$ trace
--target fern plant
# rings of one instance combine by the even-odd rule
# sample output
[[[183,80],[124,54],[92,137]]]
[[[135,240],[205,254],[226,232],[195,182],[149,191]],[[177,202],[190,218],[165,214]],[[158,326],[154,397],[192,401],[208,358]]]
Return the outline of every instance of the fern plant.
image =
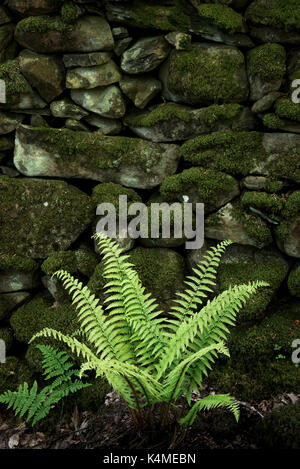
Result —
[[[74,369],[74,365],[67,353],[58,351],[50,346],[40,345],[35,346],[40,350],[43,356],[42,366],[44,379],[47,380],[53,379],[52,383],[46,386],[38,393],[38,383],[35,380],[30,390],[27,382],[19,386],[18,391],[7,391],[0,396],[0,403],[6,404],[8,408],[12,408],[18,417],[25,417],[25,421],[29,423],[33,426],[40,420],[47,416],[52,408],[63,398],[84,388],[91,385],[79,379],[79,370]]]
[[[81,375],[88,370],[95,370],[97,376],[104,376],[115,390],[122,396],[129,408],[134,422],[139,429],[151,427],[153,431],[159,428],[170,428],[176,418],[178,423],[184,425],[191,425],[196,417],[198,411],[223,406],[227,407],[238,421],[240,408],[234,398],[227,394],[212,395],[203,398],[191,406],[191,390],[198,390],[219,354],[230,355],[225,343],[229,332],[228,327],[234,325],[237,312],[241,310],[247,299],[261,287],[268,286],[265,282],[259,281],[232,287],[210,300],[206,296],[212,292],[220,259],[230,241],[225,241],[208,251],[202,264],[193,269],[193,275],[186,278],[186,291],[178,292],[172,308],[167,318],[163,316],[152,296],[145,290],[127,255],[123,254],[117,243],[104,235],[96,234],[100,252],[103,256],[106,299],[102,306],[89,289],[63,269],[54,274],[63,284],[72,296],[72,300],[77,309],[81,333],[84,337],[84,342],[77,338],[46,327],[32,338],[31,342],[39,337],[52,337],[64,343],[82,359]],[[184,407],[176,407],[176,403],[183,394],[190,409],[186,411]]]

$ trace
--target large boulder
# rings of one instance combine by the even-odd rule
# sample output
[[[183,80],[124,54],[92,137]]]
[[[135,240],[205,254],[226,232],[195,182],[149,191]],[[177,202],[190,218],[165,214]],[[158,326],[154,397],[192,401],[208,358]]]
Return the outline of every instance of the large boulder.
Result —
[[[124,124],[130,128],[134,133],[143,138],[157,142],[169,142],[189,139],[201,134],[212,132],[219,130],[251,130],[255,128],[255,119],[254,115],[249,108],[236,104],[212,105],[204,108],[196,109],[172,103],[165,103],[155,107],[148,111],[138,112],[127,115],[124,119]]]
[[[29,256],[33,258],[46,258],[51,251],[67,249],[89,225],[93,216],[93,210],[88,196],[78,189],[60,180],[18,179],[1,176],[0,181],[1,204],[0,215],[1,226],[0,239],[1,253],[6,254],[13,254]]]
[[[103,182],[115,182],[130,187],[149,189],[158,185],[168,176],[176,171],[179,159],[178,145],[158,144],[152,143],[141,139],[125,137],[110,137],[102,136],[96,133],[84,132],[79,132],[63,129],[38,129],[27,126],[21,126],[16,132],[14,163],[21,173],[27,176],[51,176],[67,178],[85,178]]]
[[[86,16],[82,17],[74,24],[70,24],[64,23],[60,17],[47,17],[32,17],[26,18],[18,23],[15,32],[15,38],[20,45],[31,50],[42,53],[81,52],[108,51],[113,49],[114,42],[110,27],[106,20],[98,16]]]
[[[164,89],[163,94],[165,98],[172,101],[194,105],[207,105],[215,103],[240,103],[247,100],[249,91],[248,82],[246,73],[244,56],[240,50],[233,46],[221,45],[217,45],[209,43],[194,43],[188,51],[172,51],[168,60],[161,68],[160,77],[164,85]]]

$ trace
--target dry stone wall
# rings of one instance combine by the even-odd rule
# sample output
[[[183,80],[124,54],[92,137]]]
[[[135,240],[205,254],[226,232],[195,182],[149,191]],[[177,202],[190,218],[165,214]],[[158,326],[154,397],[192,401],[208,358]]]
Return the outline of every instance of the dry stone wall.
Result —
[[[31,345],[26,348],[31,335],[45,325],[72,331],[76,315],[62,286],[50,276],[61,266],[83,280],[102,298],[103,292],[102,265],[90,238],[96,226],[96,205],[110,201],[118,208],[118,195],[127,195],[129,202],[183,202],[187,199],[205,204],[205,244],[201,250],[187,251],[184,247],[185,239],[121,240],[147,289],[157,297],[163,310],[167,311],[176,290],[182,290],[184,275],[203,258],[205,251],[219,240],[231,238],[234,242],[222,260],[216,290],[221,291],[235,284],[261,278],[271,285],[261,290],[239,317],[239,326],[231,340],[232,360],[220,366],[212,379],[239,397],[259,399],[276,392],[300,390],[299,372],[290,359],[292,338],[299,338],[300,299],[300,0],[102,0],[5,0],[0,7],[0,82],[5,85],[6,99],[0,107],[0,339],[5,340],[13,373],[26,369],[30,375],[40,370],[39,352]],[[0,368],[0,393],[7,385],[5,370]],[[278,346],[286,360],[276,360]]]

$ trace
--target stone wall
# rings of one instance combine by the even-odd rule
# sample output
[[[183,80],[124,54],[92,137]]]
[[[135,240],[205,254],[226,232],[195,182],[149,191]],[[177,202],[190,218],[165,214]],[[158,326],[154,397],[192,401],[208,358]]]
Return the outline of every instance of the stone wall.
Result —
[[[76,315],[65,292],[51,274],[62,267],[86,282],[96,294],[103,295],[102,265],[90,239],[96,224],[95,208],[102,202],[113,202],[117,208],[119,194],[126,194],[129,202],[174,201],[184,202],[186,195],[191,201],[205,203],[205,244],[201,250],[184,250],[185,239],[121,240],[145,285],[158,299],[163,310],[167,311],[176,290],[182,289],[184,276],[218,240],[230,239],[234,242],[222,260],[216,290],[221,291],[232,285],[258,279],[267,281],[270,286],[261,290],[242,312],[230,343],[232,359],[219,366],[210,379],[224,390],[244,399],[262,399],[279,392],[300,390],[299,371],[291,361],[291,342],[300,336],[300,105],[295,102],[295,80],[300,80],[300,0],[151,0],[114,1],[8,0],[0,8],[0,79],[5,82],[7,102],[0,104],[0,336],[7,344],[8,362],[16,384],[23,379],[25,369],[31,375],[41,369],[39,351],[27,344],[32,334],[46,325],[69,331],[75,329]],[[0,368],[0,392],[9,386],[7,366]]]

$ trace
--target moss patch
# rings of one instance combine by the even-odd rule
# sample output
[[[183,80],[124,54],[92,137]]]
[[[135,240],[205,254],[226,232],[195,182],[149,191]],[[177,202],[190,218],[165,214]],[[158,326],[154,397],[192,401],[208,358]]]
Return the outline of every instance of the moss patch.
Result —
[[[264,115],[263,120],[263,124],[267,127],[274,130],[278,129],[282,129],[285,125],[286,124],[284,120],[280,119],[275,113],[268,113]]]
[[[20,71],[20,65],[18,59],[10,60],[0,65],[0,79],[5,80],[6,90],[6,104],[11,105],[18,103],[21,94],[32,93],[32,90],[29,84]]]
[[[55,252],[46,259],[41,266],[42,271],[47,275],[51,275],[58,270],[62,269],[67,271],[72,274],[79,272],[88,277],[91,276],[98,262],[97,258],[93,252],[89,249],[85,248],[82,248],[75,251],[63,251]]]
[[[0,271],[18,271],[26,273],[30,273],[36,271],[39,267],[37,263],[33,260],[29,258],[16,255],[8,255],[0,253]]]
[[[54,31],[62,33],[72,31],[72,26],[64,22],[61,17],[43,16],[33,16],[24,19],[19,22],[16,27],[16,33],[35,33],[33,32],[40,33],[45,33],[49,31]]]
[[[221,4],[206,4],[197,6],[197,11],[200,18],[205,20],[212,24],[229,33],[245,32],[246,30],[243,19],[243,16],[235,11],[231,8],[225,5]]]
[[[297,267],[292,270],[289,276],[288,281],[288,287],[290,292],[293,296],[300,297],[300,265],[297,266]]]
[[[80,11],[76,5],[71,1],[67,1],[65,2],[64,2],[61,8],[61,16],[63,23],[71,24],[75,22],[78,17]]]
[[[257,75],[263,79],[267,81],[273,81],[277,80],[282,79],[286,71],[286,67],[285,63],[286,59],[286,53],[284,47],[278,44],[272,43],[267,43],[252,49],[248,52],[247,61],[247,67],[249,75]]]
[[[275,104],[275,111],[277,115],[281,118],[291,119],[291,120],[295,121],[300,122],[300,108],[299,104],[297,104],[293,103],[290,99],[286,98],[282,98],[278,100],[277,100]]]
[[[142,200],[140,196],[132,189],[124,187],[118,184],[112,183],[103,183],[94,187],[92,196],[92,200],[95,205],[95,207],[103,203],[109,203],[113,204],[116,209],[116,212],[119,213],[119,196],[123,195],[127,195],[127,203],[141,202]]]
[[[192,118],[190,110],[178,105],[170,103],[165,103],[155,107],[152,111],[146,113],[134,114],[125,118],[124,120],[126,124],[139,127],[151,127],[160,123],[171,120],[176,119],[183,121],[187,123],[191,121]]]
[[[256,25],[269,26],[276,28],[285,30],[287,32],[300,29],[300,5],[298,0],[256,0],[251,3],[246,12],[246,18]]]
[[[253,207],[264,212],[270,213],[272,215],[276,215],[280,214],[283,209],[285,205],[285,199],[275,194],[270,194],[263,192],[250,191],[244,193],[241,200],[242,205],[246,207]]]
[[[169,72],[167,86],[171,93],[179,96],[191,104],[208,104],[212,103],[241,102],[246,100],[248,95],[248,91],[247,87],[241,78],[241,73],[244,69],[244,56],[239,50],[228,47],[213,46],[207,47],[200,44],[192,44],[190,51],[173,52],[170,57],[169,68]]]
[[[240,174],[246,176],[254,165],[258,163],[264,158],[265,154],[262,145],[263,134],[256,132],[243,132],[221,131],[199,136],[182,144],[180,151],[186,161],[195,165],[202,166],[220,171],[225,171],[231,174]]]

